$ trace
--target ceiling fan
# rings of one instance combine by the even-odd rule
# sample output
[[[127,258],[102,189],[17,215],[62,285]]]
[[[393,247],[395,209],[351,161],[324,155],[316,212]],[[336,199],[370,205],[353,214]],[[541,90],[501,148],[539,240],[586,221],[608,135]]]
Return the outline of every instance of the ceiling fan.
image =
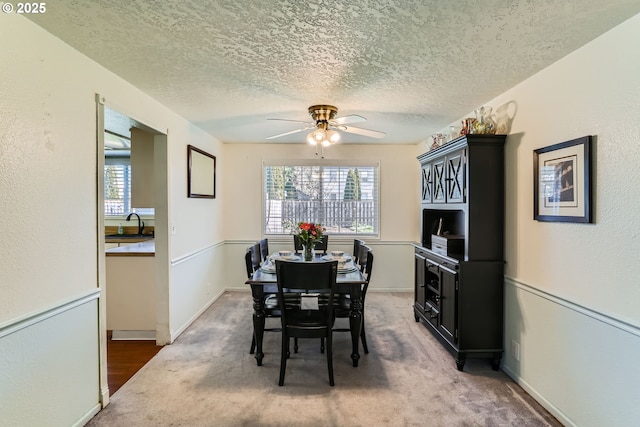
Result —
[[[340,140],[340,132],[346,132],[373,138],[383,138],[387,133],[346,125],[366,121],[366,118],[359,115],[350,115],[339,117],[335,117],[338,111],[337,107],[329,105],[313,105],[307,109],[313,120],[314,121],[303,121],[286,119],[270,118],[267,120],[279,120],[305,124],[304,127],[276,135],[265,138],[269,140],[296,133],[315,129],[307,135],[307,142],[314,145],[328,146]]]

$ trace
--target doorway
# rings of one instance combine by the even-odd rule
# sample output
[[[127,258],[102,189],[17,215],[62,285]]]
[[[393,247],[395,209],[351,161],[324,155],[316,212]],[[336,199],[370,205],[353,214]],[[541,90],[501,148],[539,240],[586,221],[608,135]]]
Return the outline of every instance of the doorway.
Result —
[[[122,370],[113,364],[117,359],[109,360],[108,347],[113,344],[108,312],[117,313],[123,307],[108,307],[109,285],[105,238],[107,227],[118,228],[120,222],[129,226],[136,221],[126,222],[125,217],[133,211],[139,214],[138,230],[144,220],[153,224],[153,237],[151,243],[153,250],[152,258],[147,258],[146,265],[153,277],[149,282],[147,295],[153,295],[152,299],[145,301],[148,313],[146,331],[133,331],[133,336],[119,336],[126,339],[135,339],[138,332],[150,332],[146,337],[156,340],[146,343],[146,348],[169,344],[168,300],[169,272],[168,249],[168,210],[167,133],[128,113],[122,108],[110,104],[97,94],[97,233],[98,285],[102,290],[99,307],[100,365],[100,382],[102,406],[106,406],[113,391],[109,391],[109,378],[115,369]],[[133,186],[126,182],[127,191],[115,191],[122,200],[112,203],[114,190],[105,184],[106,169],[115,169],[104,166],[113,161],[107,161],[106,150],[120,150],[119,156],[130,159],[131,131],[145,135],[146,141],[152,148],[143,155],[147,164],[141,176],[147,180],[146,196],[151,196],[152,203],[131,201],[129,192]],[[142,366],[146,361],[139,358],[152,357],[160,347],[135,353],[140,346],[129,345],[124,341],[111,348],[112,355],[118,355],[121,367],[126,348],[131,348],[130,366],[124,370],[130,370],[132,366]],[[137,166],[130,163],[127,169],[130,174]],[[142,211],[133,207],[144,206]],[[111,296],[117,292],[113,286]],[[109,260],[118,259],[110,255]],[[108,188],[110,196],[105,195]],[[137,314],[138,310],[129,310]]]

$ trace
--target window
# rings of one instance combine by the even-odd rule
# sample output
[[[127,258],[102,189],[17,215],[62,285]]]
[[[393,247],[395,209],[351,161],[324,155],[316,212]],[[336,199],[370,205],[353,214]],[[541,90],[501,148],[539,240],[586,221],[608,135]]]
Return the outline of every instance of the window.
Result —
[[[279,235],[288,234],[301,221],[319,223],[326,227],[328,234],[349,235],[377,235],[379,223],[379,203],[378,199],[379,165],[289,165],[264,165],[263,195],[264,207],[264,235]]]
[[[126,146],[125,149],[105,149],[104,182],[104,213],[105,217],[112,216],[122,216],[130,213],[135,212],[141,215],[154,215],[154,208],[131,208],[131,173],[130,150]],[[113,136],[105,132],[105,140],[114,138]],[[126,139],[121,137],[119,138],[124,141]]]
[[[131,211],[131,196],[130,192],[131,188],[131,172],[130,159],[122,157],[106,157],[104,169],[104,200],[105,216],[119,216],[127,214]]]

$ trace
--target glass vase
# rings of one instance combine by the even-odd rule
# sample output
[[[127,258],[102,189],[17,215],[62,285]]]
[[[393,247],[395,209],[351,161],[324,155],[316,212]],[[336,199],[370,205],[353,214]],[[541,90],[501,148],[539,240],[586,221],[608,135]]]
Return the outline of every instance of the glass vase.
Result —
[[[313,243],[309,243],[307,244],[303,244],[303,257],[304,261],[312,261],[314,256],[314,245]]]
[[[474,124],[474,132],[471,133],[480,134],[496,134],[496,123],[492,117],[492,108],[488,107],[482,107],[475,111],[476,115],[476,120]]]

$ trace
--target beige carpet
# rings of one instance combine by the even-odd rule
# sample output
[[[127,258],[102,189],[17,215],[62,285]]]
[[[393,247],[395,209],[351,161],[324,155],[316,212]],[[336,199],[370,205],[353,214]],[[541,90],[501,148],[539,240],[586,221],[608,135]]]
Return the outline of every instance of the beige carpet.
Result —
[[[252,304],[250,293],[228,292],[217,301],[171,345],[165,347],[135,376],[111,397],[111,403],[90,421],[89,426],[397,426],[560,426],[558,422],[502,372],[493,371],[488,360],[474,359],[467,361],[464,372],[459,372],[451,355],[443,349],[422,324],[415,322],[412,312],[412,293],[372,293],[367,294],[366,319],[370,354],[361,354],[359,368],[352,367],[350,337],[349,333],[336,333],[334,340],[335,387],[329,387],[325,355],[320,353],[318,340],[301,340],[299,352],[288,361],[284,387],[278,387],[280,334],[276,332],[265,332],[265,358],[260,368],[250,353]],[[269,324],[277,324],[278,319],[268,319]]]

